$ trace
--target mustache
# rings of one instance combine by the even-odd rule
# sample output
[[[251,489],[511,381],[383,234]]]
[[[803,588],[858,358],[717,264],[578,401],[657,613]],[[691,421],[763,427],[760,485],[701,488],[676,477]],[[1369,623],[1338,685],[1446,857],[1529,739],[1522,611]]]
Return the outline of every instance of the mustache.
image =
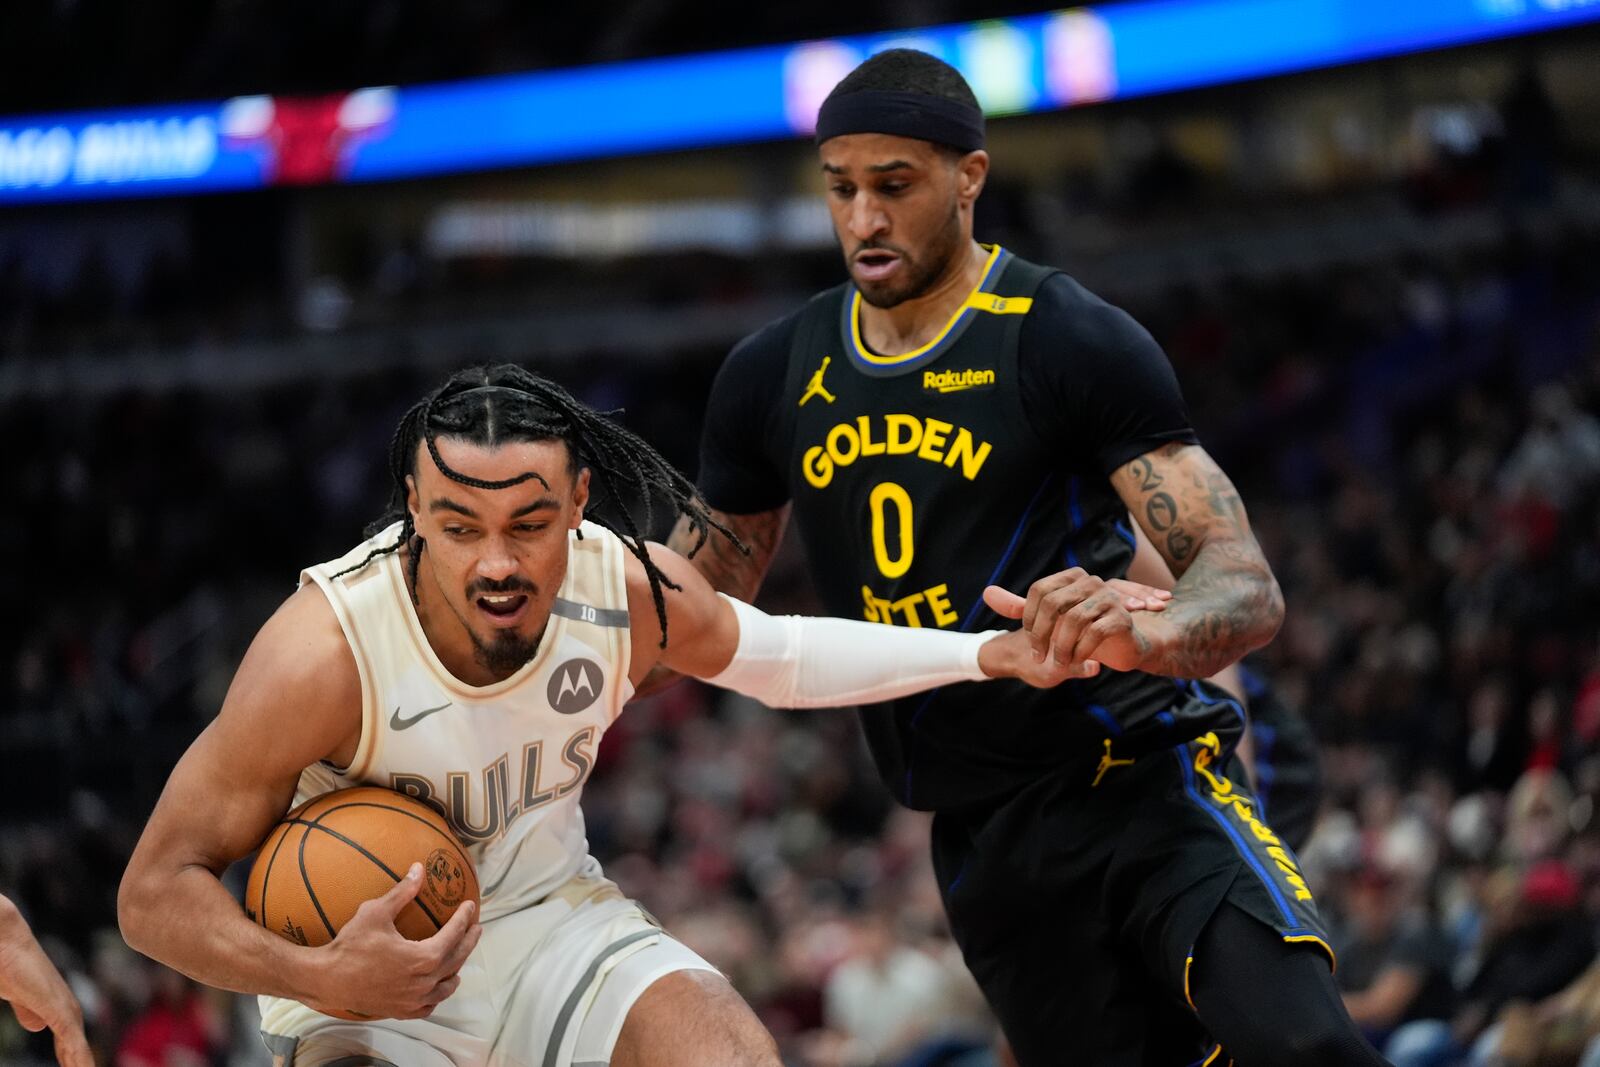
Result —
[[[466,591],[469,598],[485,595],[500,595],[516,593],[526,593],[531,596],[537,592],[536,587],[527,579],[519,577],[513,577],[503,580],[493,580],[482,578],[475,579],[469,583]]]
[[[879,250],[893,253],[908,260],[911,258],[905,250],[889,243],[873,239],[859,244],[850,255],[852,260],[862,252],[870,250]]]

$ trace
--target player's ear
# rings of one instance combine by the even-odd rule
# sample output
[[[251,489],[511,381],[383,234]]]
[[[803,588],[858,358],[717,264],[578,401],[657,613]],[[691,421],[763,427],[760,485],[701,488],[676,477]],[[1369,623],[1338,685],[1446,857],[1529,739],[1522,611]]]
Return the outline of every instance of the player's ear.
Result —
[[[970,207],[983,190],[989,170],[990,158],[985,150],[980,149],[963,155],[957,166],[957,193],[962,207]]]
[[[411,516],[413,528],[418,525],[420,518],[420,504],[415,476],[407,474],[405,478],[406,490],[406,506]]]
[[[586,506],[589,499],[591,474],[590,468],[584,467],[579,472],[574,484],[573,498],[574,506],[574,512],[569,528],[576,529],[582,523]]]

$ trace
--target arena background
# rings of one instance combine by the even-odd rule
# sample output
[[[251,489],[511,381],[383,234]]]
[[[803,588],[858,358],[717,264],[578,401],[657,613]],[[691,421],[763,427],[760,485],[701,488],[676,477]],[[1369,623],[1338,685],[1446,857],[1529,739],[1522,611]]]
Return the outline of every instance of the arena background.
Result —
[[[1404,1021],[1417,1042],[1445,1028],[1514,1064],[1575,1064],[1600,1028],[1600,818],[1600,28],[1600,6],[1579,0],[1310,3],[1331,19],[1452,10],[1453,32],[1416,26],[1342,50],[1272,20],[1307,4],[1188,0],[1109,4],[1046,25],[1034,11],[985,0],[871,0],[834,12],[821,5],[633,0],[592,10],[480,0],[29,2],[0,15],[0,605],[0,890],[18,902],[81,998],[101,1062],[120,1066],[264,1063],[249,999],[212,994],[130,952],[115,930],[114,893],[125,859],[175,758],[213,714],[246,642],[306,564],[339,555],[383,506],[382,451],[406,403],[450,368],[485,359],[524,361],[609,409],[691,472],[709,379],[733,340],[841,278],[803,125],[618,133],[628,114],[663,123],[706,104],[692,77],[624,61],[762,46],[792,71],[906,37],[957,51],[991,111],[992,180],[978,208],[978,237],[1064,267],[1145,322],[1173,358],[1203,440],[1239,484],[1290,605],[1283,633],[1259,657],[1323,742],[1326,801],[1303,865],[1338,935],[1351,1008],[1381,1043]],[[991,1063],[989,1021],[943,930],[921,816],[894,808],[875,780],[849,713],[779,713],[687,683],[632,707],[608,735],[585,801],[592,845],[615,879],[734,979],[796,1065]],[[598,98],[583,79],[529,82],[538,127],[578,131],[566,147],[470,152],[501,135],[464,79],[588,66],[634,80]],[[457,92],[457,141],[411,158],[410,179],[366,170],[430,82]],[[792,544],[762,595],[771,609],[815,610]],[[50,1049],[3,1014],[0,1063],[40,1063]],[[1132,42],[1155,16],[1192,19],[1154,60]],[[1226,7],[1269,46],[1255,55],[1206,16]],[[1049,33],[1069,33],[1088,53],[1052,74]],[[802,110],[817,86],[789,82],[784,105]],[[877,34],[799,53],[790,43]]]

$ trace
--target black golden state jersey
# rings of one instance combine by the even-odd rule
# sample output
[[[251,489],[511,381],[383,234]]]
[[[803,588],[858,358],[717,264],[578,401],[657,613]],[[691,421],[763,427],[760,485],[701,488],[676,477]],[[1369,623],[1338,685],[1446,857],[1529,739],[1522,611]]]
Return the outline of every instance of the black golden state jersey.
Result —
[[[769,510],[790,501],[817,588],[829,613],[888,624],[971,630],[1016,626],[989,611],[980,596],[990,582],[1023,594],[1036,579],[1075,565],[1106,578],[1123,576],[1134,552],[1127,508],[1109,483],[1108,473],[1165,442],[1195,440],[1169,361],[1142,327],[1059,272],[1027,263],[995,247],[977,288],[932,343],[900,356],[877,355],[861,339],[859,294],[849,285],[830,290],[736,346],[717,378],[705,422],[700,486],[711,506],[736,515]],[[862,710],[867,737],[882,776],[903,802],[918,808],[950,808],[993,797],[1061,766],[1099,758],[1109,737],[1121,756],[1240,725],[1241,714],[1214,689],[1149,674],[1107,672],[1045,692],[1011,681],[954,685]]]

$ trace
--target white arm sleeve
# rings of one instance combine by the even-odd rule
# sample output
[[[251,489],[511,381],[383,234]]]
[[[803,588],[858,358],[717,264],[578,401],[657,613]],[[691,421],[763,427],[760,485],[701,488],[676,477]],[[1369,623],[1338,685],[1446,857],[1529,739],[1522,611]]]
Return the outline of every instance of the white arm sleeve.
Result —
[[[721,593],[733,608],[739,621],[739,645],[729,666],[705,682],[747,695],[770,706],[792,708],[842,706],[888,700],[958,681],[989,679],[978,666],[978,648],[1003,631],[970,634],[926,628],[910,628],[833,618],[770,615]]]

